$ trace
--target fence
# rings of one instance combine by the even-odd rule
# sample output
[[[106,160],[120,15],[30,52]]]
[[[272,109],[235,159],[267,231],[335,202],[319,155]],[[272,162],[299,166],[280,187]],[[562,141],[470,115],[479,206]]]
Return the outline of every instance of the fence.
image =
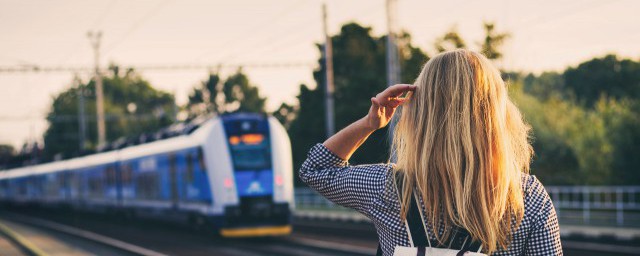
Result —
[[[552,199],[560,222],[565,224],[580,225],[640,227],[640,186],[548,186],[546,188]],[[358,221],[366,221],[365,217],[354,211],[334,204],[307,187],[295,189],[297,215],[306,217],[329,218],[333,219],[337,218]]]

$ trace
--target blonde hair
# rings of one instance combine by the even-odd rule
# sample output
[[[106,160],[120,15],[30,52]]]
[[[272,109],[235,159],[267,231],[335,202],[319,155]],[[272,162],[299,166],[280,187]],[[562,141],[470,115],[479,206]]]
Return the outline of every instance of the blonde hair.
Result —
[[[471,235],[473,239],[482,243],[483,251],[490,254],[500,248],[506,249],[513,233],[522,220],[524,209],[521,173],[528,172],[533,151],[528,140],[529,127],[523,120],[518,110],[508,97],[507,90],[498,70],[483,55],[467,50],[456,50],[437,55],[426,63],[415,83],[416,91],[407,96],[412,98],[402,107],[400,118],[394,130],[393,145],[394,154],[397,158],[397,170],[404,173],[401,206],[401,218],[405,220],[410,200],[410,193],[413,188],[422,197],[426,211],[425,217],[439,242],[448,240],[453,226],[465,228]],[[444,225],[444,233],[438,234],[438,225]]]

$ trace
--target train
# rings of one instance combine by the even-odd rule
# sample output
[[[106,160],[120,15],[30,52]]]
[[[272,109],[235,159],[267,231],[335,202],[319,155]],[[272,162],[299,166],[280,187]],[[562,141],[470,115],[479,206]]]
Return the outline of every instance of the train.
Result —
[[[253,113],[236,113],[211,117],[178,135],[70,159],[0,171],[0,204],[69,208],[79,210],[123,214],[134,219],[147,218],[181,222],[200,227],[205,227],[224,237],[278,236],[291,234],[291,221],[294,208],[293,171],[290,140],[284,127],[272,116]]]

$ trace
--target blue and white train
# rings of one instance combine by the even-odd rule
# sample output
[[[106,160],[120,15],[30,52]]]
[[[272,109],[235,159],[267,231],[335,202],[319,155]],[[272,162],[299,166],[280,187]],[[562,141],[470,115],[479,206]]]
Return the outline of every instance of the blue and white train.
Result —
[[[60,161],[8,170],[0,172],[0,203],[46,206],[64,206],[82,210],[123,213],[141,218],[159,218],[177,221],[184,221],[194,225],[211,227],[226,237],[285,235],[291,233],[291,218],[294,205],[291,150],[289,138],[285,130],[275,118],[257,114],[240,113],[214,117],[201,124],[198,128],[187,134],[106,152]]]

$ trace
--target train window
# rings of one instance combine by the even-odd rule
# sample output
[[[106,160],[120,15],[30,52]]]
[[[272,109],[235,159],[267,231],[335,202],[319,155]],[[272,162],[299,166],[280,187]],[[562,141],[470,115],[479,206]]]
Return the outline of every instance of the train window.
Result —
[[[132,177],[132,173],[133,171],[130,163],[125,163],[127,164],[123,164],[121,168],[121,175],[122,183],[127,185],[131,183]]]
[[[68,174],[69,176],[69,183],[70,193],[72,198],[76,198],[80,197],[81,188],[80,187],[80,176],[77,169]]]
[[[107,179],[106,177],[106,182],[108,186],[114,186],[116,183],[116,171],[114,167],[115,166],[109,165],[111,166],[107,167],[106,173]]]
[[[3,198],[8,196],[8,184],[7,180],[0,180],[0,197],[2,197]]]
[[[194,160],[195,160],[192,154],[190,152],[186,154],[186,166],[187,164],[186,179],[187,183],[192,183],[194,179]]]
[[[206,172],[206,169],[204,159],[204,155],[203,150],[200,146],[197,151],[197,161],[198,161],[201,172]]]
[[[29,197],[35,194],[36,188],[36,182],[34,177],[28,177],[26,181],[26,196]]]
[[[145,172],[140,174],[136,177],[137,197],[143,199],[157,199],[159,196],[159,181],[158,176],[156,172]]]
[[[0,180],[0,197],[4,197],[6,194],[6,187],[5,180]]]
[[[27,184],[25,178],[20,178],[17,183],[18,187],[18,195],[22,197],[26,196],[27,194]]]
[[[243,137],[242,143],[238,143],[237,145],[230,145],[232,156],[234,166],[236,170],[249,170],[266,169],[271,168],[271,156],[269,140],[264,135],[258,134],[246,134],[241,136]]]
[[[104,193],[104,175],[105,169],[101,168],[98,168],[93,170],[88,173],[88,196],[91,198],[102,198]]]
[[[54,197],[57,195],[58,191],[58,183],[56,177],[60,175],[60,174],[51,173],[44,176],[44,193],[45,197]]]

